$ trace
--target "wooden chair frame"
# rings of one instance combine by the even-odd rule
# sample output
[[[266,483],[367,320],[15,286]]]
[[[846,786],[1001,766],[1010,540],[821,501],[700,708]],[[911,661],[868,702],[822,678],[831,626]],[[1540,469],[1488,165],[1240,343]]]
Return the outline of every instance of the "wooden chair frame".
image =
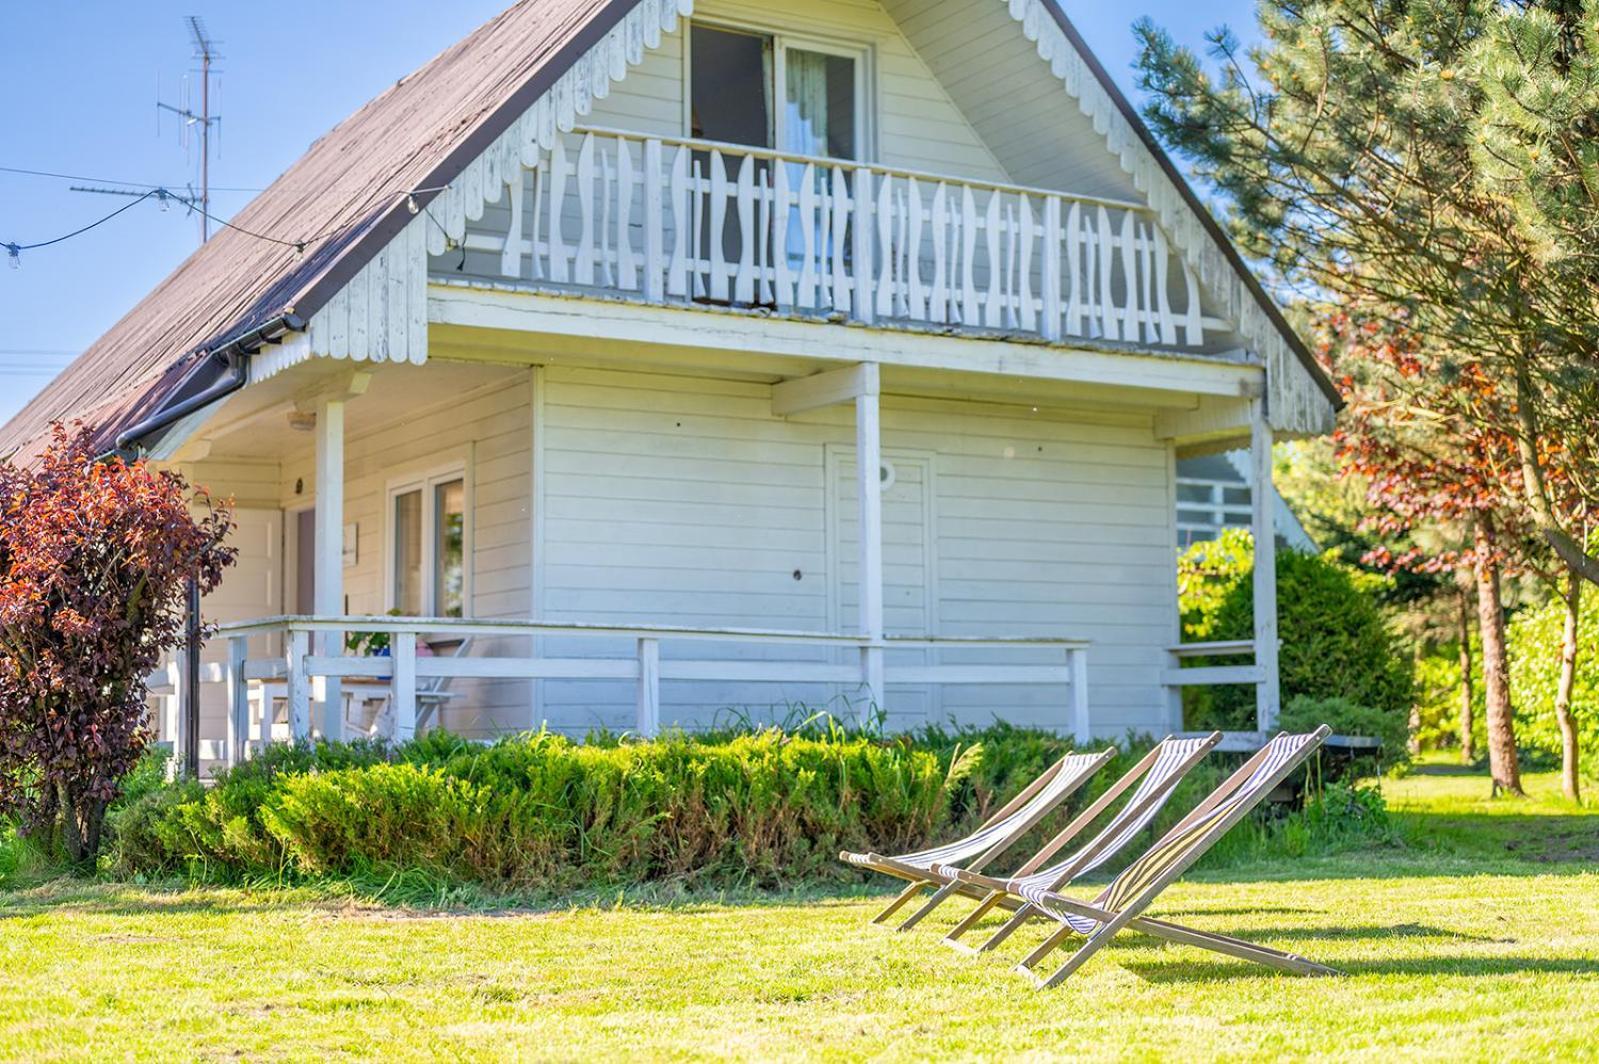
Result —
[[[1169,886],[1321,746],[1331,729],[1324,725],[1312,733],[1312,739],[1267,778],[1252,796],[1226,813],[1118,912],[1049,893],[1048,902],[1064,911],[1100,922],[1100,927],[1056,970],[1042,979],[1032,969],[1076,931],[1065,922],[1020,962],[1015,970],[1029,977],[1040,990],[1059,985],[1124,928],[1135,930],[1166,940],[1200,947],[1297,974],[1333,975],[1342,973],[1299,956],[1226,936],[1142,916],[1143,911]],[[1212,811],[1239,789],[1268,756],[1269,744],[1251,758],[1146,853],[1153,852]]]
[[[852,861],[850,853],[840,853],[840,859],[855,865],[907,880],[908,884],[870,923],[882,926],[896,912],[923,890],[945,882],[944,878],[929,870],[894,857],[870,853],[859,855],[862,860]],[[980,868],[1006,851],[1101,769],[1117,752],[1113,746],[1099,752],[1075,782],[1021,821],[1015,828],[971,860],[970,867]],[[971,833],[975,834],[990,827],[1020,810],[1054,780],[1074,754],[1067,754],[1054,763]]]
[[[1043,915],[1036,907],[1008,892],[1009,882],[1034,874],[1153,768],[1168,737],[1155,747],[1128,772],[1007,879],[984,876],[969,868],[957,869],[955,878],[933,897],[939,901],[958,892],[969,894],[973,888],[983,892],[976,907],[944,935],[943,942],[963,952],[985,952],[993,949],[1030,918]],[[1134,805],[1126,808],[1065,868],[1050,889],[1062,888],[1096,862],[1116,836],[1115,825],[1123,819],[1137,819],[1151,806],[1162,803],[1193,767],[1218,745],[1223,735],[1218,731],[1207,736],[1201,746],[1181,763],[1161,786]],[[1016,914],[994,935],[975,950],[959,939],[995,908],[1013,908]],[[932,909],[933,900],[903,926],[909,926]]]

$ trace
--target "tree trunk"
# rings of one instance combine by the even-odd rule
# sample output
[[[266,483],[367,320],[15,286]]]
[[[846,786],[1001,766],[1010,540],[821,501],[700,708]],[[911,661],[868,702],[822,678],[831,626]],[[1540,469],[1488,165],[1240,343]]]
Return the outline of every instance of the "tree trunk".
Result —
[[[1476,759],[1474,725],[1474,683],[1472,667],[1472,624],[1465,590],[1461,590],[1457,598],[1458,608],[1460,690],[1459,725],[1460,756],[1463,764],[1472,765]]]
[[[61,836],[63,847],[70,862],[76,865],[89,865],[98,854],[106,806],[106,802],[90,799],[74,798],[65,782],[57,782],[55,791],[60,814]]]
[[[1507,654],[1498,562],[1495,553],[1496,546],[1495,531],[1491,516],[1484,514],[1478,516],[1475,529],[1476,575],[1478,594],[1479,627],[1481,631],[1489,760],[1494,794],[1523,795],[1514,731],[1513,712],[1509,688]]]
[[[1580,802],[1579,765],[1579,750],[1577,730],[1572,710],[1572,704],[1579,644],[1579,630],[1582,578],[1578,572],[1568,572],[1564,603],[1565,608],[1560,677],[1555,700],[1555,711],[1562,738],[1562,785],[1565,796],[1573,802]]]

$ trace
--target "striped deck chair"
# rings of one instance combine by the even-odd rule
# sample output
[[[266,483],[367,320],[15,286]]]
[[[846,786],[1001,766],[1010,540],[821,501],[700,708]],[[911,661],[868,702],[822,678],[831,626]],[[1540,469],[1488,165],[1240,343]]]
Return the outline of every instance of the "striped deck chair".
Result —
[[[1169,736],[1156,745],[1145,757],[1008,879],[991,878],[961,867],[937,866],[932,870],[950,880],[906,925],[912,924],[932,908],[933,903],[958,892],[962,885],[978,887],[986,893],[973,910],[945,935],[944,941],[956,949],[972,951],[960,938],[994,908],[1001,906],[1007,898],[1021,898],[1025,888],[1036,887],[1058,890],[1109,861],[1153,820],[1184,776],[1220,742],[1220,731],[1207,736],[1183,738]],[[1131,797],[1094,837],[1061,861],[1045,864],[1110,807],[1136,780],[1138,785]],[[991,950],[1028,920],[1043,915],[1031,902],[1021,903],[1010,920],[973,953]]]
[[[930,870],[935,864],[954,862],[978,869],[1005,851],[1094,775],[1117,752],[1113,747],[1096,754],[1069,753],[1047,769],[970,835],[940,847],[895,856],[841,852],[839,860],[909,881],[909,885],[871,922],[880,925],[922,890],[938,885]]]
[[[1125,927],[1166,940],[1193,945],[1299,974],[1339,974],[1330,968],[1293,955],[1218,934],[1200,931],[1140,915],[1156,897],[1245,816],[1318,748],[1331,731],[1325,725],[1310,734],[1276,736],[1145,853],[1118,875],[1090,904],[1069,899],[1043,886],[1024,888],[1021,898],[1062,925],[1016,967],[1042,989],[1060,984]],[[1046,978],[1039,978],[1032,969],[1073,933],[1087,938],[1068,960]]]

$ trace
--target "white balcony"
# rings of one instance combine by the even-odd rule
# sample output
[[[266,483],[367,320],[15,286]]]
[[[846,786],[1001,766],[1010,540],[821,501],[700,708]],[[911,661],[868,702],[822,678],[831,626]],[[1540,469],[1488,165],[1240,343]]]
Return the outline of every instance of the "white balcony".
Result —
[[[1137,204],[716,143],[591,129],[561,138],[502,207],[469,224],[459,260],[451,250],[432,259],[435,277],[488,274],[541,286],[600,291],[653,303],[726,305],[857,321],[1024,335],[1052,341],[1090,340],[1153,348],[1196,350],[1217,344],[1233,326],[1203,312],[1197,279],[1170,247],[1150,211]]]

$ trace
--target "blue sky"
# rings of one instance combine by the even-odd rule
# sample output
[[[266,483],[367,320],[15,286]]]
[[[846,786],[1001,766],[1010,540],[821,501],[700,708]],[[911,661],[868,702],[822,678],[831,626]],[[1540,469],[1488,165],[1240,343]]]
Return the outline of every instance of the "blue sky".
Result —
[[[48,171],[93,179],[90,183],[0,172],[0,242],[32,243],[57,237],[122,205],[120,198],[69,191],[70,184],[131,182],[180,188],[197,179],[197,150],[184,151],[171,115],[157,123],[156,97],[177,101],[183,76],[195,66],[183,15],[201,14],[224,56],[216,109],[222,116],[219,153],[212,165],[213,213],[227,218],[297,158],[308,144],[351,111],[505,6],[506,0],[368,0],[275,0],[271,3],[77,0],[67,3],[0,2],[0,39],[8,43],[0,71],[0,167]],[[0,420],[8,418],[77,353],[113,324],[193,249],[199,236],[196,221],[146,201],[82,237],[23,254],[19,270],[0,267]],[[1206,30],[1225,22],[1246,38],[1253,36],[1253,5],[1243,0],[1198,4],[1164,0],[1111,4],[1064,0],[1068,12],[1111,73],[1131,92],[1134,49],[1130,26],[1140,15],[1150,15],[1180,41],[1199,46]]]

